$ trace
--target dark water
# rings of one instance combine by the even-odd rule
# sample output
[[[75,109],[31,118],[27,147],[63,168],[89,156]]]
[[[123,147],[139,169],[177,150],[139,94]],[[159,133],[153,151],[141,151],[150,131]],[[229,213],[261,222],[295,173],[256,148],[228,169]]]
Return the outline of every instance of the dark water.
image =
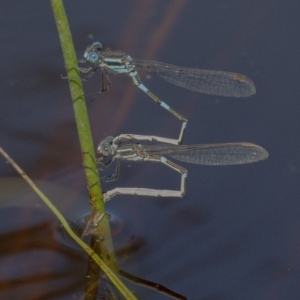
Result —
[[[255,82],[258,94],[248,99],[224,98],[199,94],[173,86],[156,77],[140,76],[149,88],[189,119],[184,144],[248,141],[261,145],[269,151],[269,160],[255,164],[227,167],[204,167],[182,163],[189,170],[187,196],[182,199],[163,199],[119,196],[108,204],[108,209],[122,229],[114,237],[117,250],[128,245],[133,237],[142,239],[143,243],[136,252],[123,261],[121,267],[128,272],[162,284],[193,300],[250,299],[299,299],[300,261],[299,145],[300,77],[299,49],[300,5],[295,1],[112,1],[64,1],[69,19],[77,54],[80,59],[86,46],[92,41],[100,40],[105,48],[123,51],[136,58],[151,59],[183,66],[231,71],[245,74]],[[59,76],[65,74],[64,63],[54,20],[49,1],[1,1],[1,103],[0,116],[1,144],[33,179],[43,181],[44,187],[69,219],[76,220],[89,212],[88,199],[79,146],[67,82]],[[87,258],[71,250],[73,246],[61,232],[53,216],[39,205],[39,200],[32,200],[33,195],[19,180],[5,181],[6,176],[17,176],[10,166],[0,159],[1,184],[1,274],[0,291],[1,299],[72,299],[80,296],[83,290]],[[88,105],[95,144],[106,136],[127,133],[157,135],[176,138],[180,128],[180,123],[134,87],[129,77],[111,75],[112,89]],[[122,163],[119,181],[104,185],[105,191],[118,186],[178,189],[180,181],[179,176],[160,165],[143,163],[135,164]],[[161,295],[131,285],[139,299],[167,299]],[[100,76],[85,84],[86,93],[96,92],[100,87]]]

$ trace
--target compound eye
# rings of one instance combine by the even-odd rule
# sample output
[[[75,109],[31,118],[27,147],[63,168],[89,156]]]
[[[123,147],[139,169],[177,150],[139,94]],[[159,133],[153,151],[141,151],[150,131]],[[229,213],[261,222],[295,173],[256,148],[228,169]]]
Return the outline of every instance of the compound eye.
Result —
[[[106,142],[101,142],[97,149],[97,152],[103,155],[103,156],[107,156],[111,154],[111,149],[110,145]]]
[[[97,51],[101,51],[102,49],[102,44],[99,42],[96,42],[92,43],[91,47],[98,49],[97,50]]]
[[[95,62],[99,61],[99,57],[97,53],[93,52],[91,52],[87,54],[86,60],[92,63],[97,63]]]
[[[106,146],[103,148],[103,153],[104,155],[108,155],[110,152],[110,147]]]

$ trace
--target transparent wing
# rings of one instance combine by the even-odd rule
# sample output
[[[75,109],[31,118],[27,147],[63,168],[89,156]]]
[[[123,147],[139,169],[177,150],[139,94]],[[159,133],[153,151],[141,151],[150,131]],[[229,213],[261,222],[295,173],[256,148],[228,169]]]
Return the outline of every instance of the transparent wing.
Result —
[[[144,150],[150,155],[167,155],[181,161],[195,164],[208,165],[226,165],[245,164],[255,162],[266,159],[268,156],[268,152],[263,148],[257,145],[250,143],[223,143],[225,144],[181,145],[180,146],[174,145],[157,145],[153,146],[151,145],[143,146]]]
[[[138,69],[145,70],[149,72],[153,72],[170,83],[193,91],[220,96],[243,97],[251,96],[256,93],[256,89],[252,80],[241,74],[222,71],[206,70],[190,68],[184,68],[155,61],[151,61],[134,59],[131,63]]]

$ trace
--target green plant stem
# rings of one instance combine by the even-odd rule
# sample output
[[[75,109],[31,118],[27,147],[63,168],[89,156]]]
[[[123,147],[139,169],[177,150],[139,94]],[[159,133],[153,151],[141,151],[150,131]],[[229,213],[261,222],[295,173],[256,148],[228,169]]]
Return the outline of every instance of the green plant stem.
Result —
[[[57,26],[68,76],[75,117],[79,138],[83,160],[85,168],[87,183],[89,191],[90,201],[93,216],[97,215],[101,215],[105,213],[105,209],[102,196],[102,192],[93,143],[89,121],[82,84],[77,67],[77,60],[66,15],[64,9],[63,4],[61,0],[51,0],[51,2]],[[105,261],[108,266],[115,264],[112,258],[113,249],[110,236],[110,230],[108,218],[103,218],[98,229],[98,235],[104,238],[103,244],[105,244],[107,249],[102,249],[102,255]]]
[[[88,116],[81,79],[80,78],[78,69],[77,61],[70,31],[62,0],[51,0],[52,6],[61,44],[69,81],[70,89],[80,143],[83,161],[85,168],[87,183],[89,191],[91,209],[93,218],[105,214],[105,210],[97,165]],[[101,240],[96,238],[93,247],[94,251],[100,256],[102,257],[107,266],[108,266],[117,273],[118,268],[116,263],[111,236],[108,218],[104,217],[98,225],[96,231]],[[89,274],[89,278],[93,278],[94,274]],[[94,269],[93,267],[88,269]]]

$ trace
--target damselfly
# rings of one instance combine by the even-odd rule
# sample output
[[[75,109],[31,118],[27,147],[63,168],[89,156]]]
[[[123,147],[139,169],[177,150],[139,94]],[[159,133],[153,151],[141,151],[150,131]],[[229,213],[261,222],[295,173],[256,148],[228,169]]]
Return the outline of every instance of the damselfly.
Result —
[[[191,68],[185,68],[155,61],[134,59],[122,52],[102,51],[102,46],[100,42],[95,42],[86,48],[84,55],[84,60],[80,60],[81,63],[90,62],[94,65],[89,68],[78,68],[81,72],[90,74],[83,80],[88,80],[100,67],[102,71],[102,88],[99,92],[99,94],[109,89],[111,85],[107,72],[122,73],[129,75],[132,79],[134,84],[162,107],[167,110],[182,122],[182,126],[178,139],[170,139],[170,143],[175,144],[181,144],[183,136],[187,123],[187,119],[173,109],[154,94],[142,83],[138,74],[137,69],[155,73],[165,80],[175,85],[194,91],[213,95],[235,97],[245,97],[253,95],[256,91],[254,83],[250,79],[243,75],[236,73],[222,71],[206,70]]]
[[[180,191],[170,190],[161,190],[142,188],[116,188],[103,194],[105,203],[117,195],[121,194],[160,197],[183,197],[186,193],[186,186],[187,170],[164,157],[165,155],[184,162],[203,165],[234,165],[251,163],[266,159],[269,153],[263,148],[254,144],[245,142],[214,144],[178,145],[168,144],[170,140],[159,137],[128,134],[123,134],[115,138],[110,136],[100,142],[96,151],[102,155],[98,163],[102,165],[102,169],[106,169],[113,161],[117,160],[117,165],[116,170],[112,177],[117,179],[119,172],[121,160],[136,161],[144,161],[159,162],[181,174],[181,184]],[[156,141],[165,143],[166,144],[148,145],[143,145],[134,143],[122,144],[125,142],[129,142],[134,140],[141,141]],[[107,163],[102,162],[105,157],[112,157]]]

